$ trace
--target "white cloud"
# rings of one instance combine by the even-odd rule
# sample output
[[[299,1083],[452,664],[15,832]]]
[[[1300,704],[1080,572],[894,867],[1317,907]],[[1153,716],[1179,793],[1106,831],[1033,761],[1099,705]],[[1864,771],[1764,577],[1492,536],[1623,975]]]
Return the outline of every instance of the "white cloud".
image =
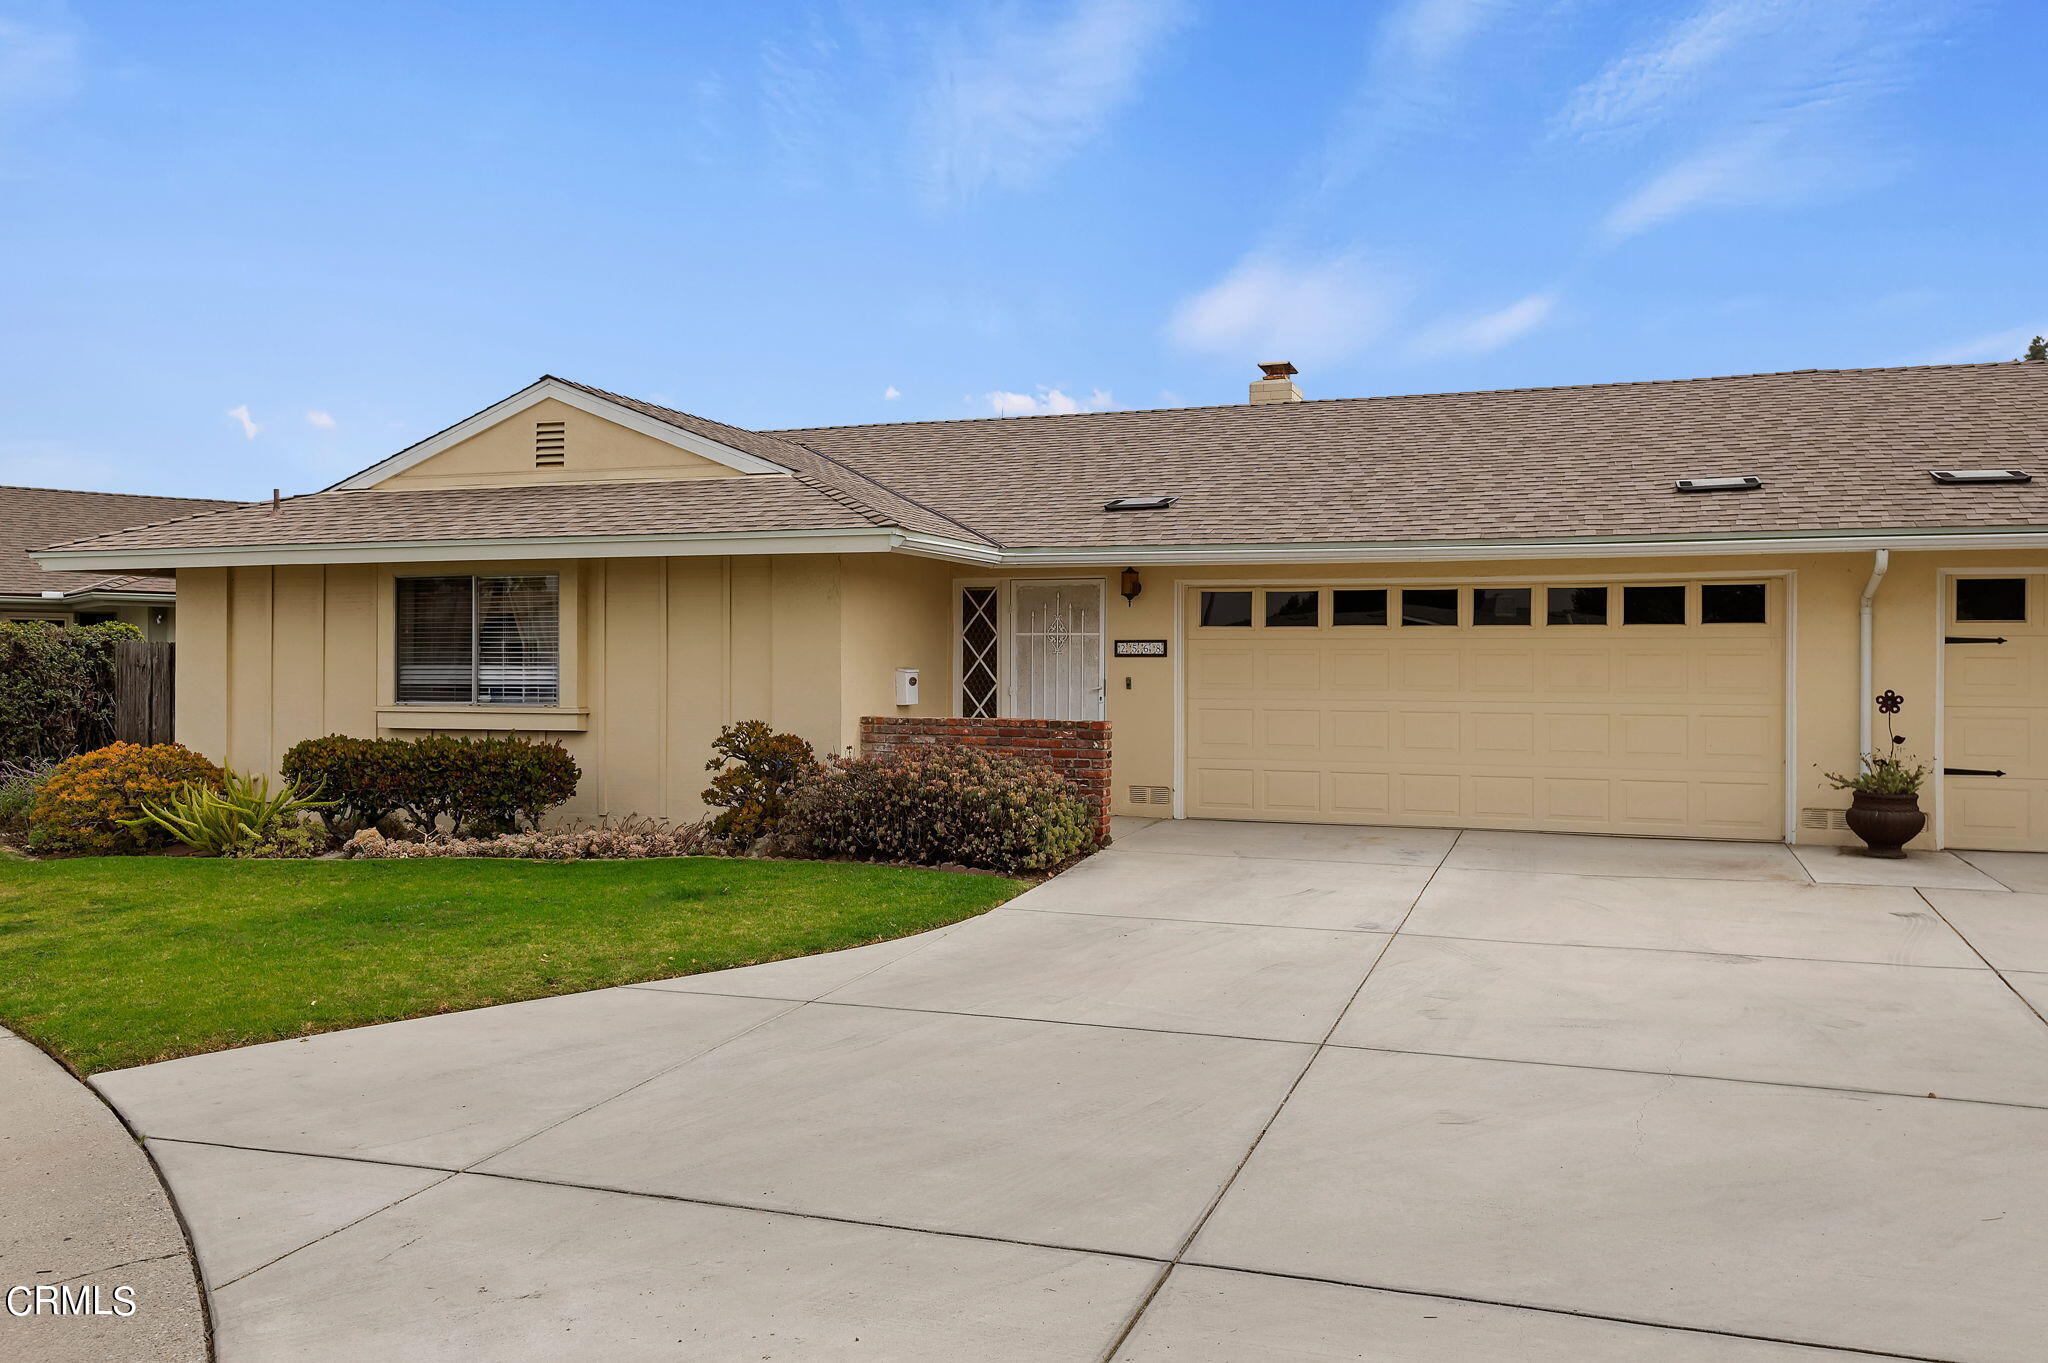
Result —
[[[1356,179],[1379,152],[1420,126],[1447,118],[1454,107],[1452,66],[1484,36],[1515,12],[1520,0],[1408,0],[1391,8],[1378,26],[1358,84],[1339,111],[1315,159],[1313,185],[1295,212],[1302,213],[1317,196],[1337,190]]]
[[[1743,42],[1763,35],[1781,24],[1786,7],[1775,0],[1720,0],[1687,17],[1657,39],[1613,61],[1595,77],[1578,88],[1557,117],[1560,130],[1576,133],[1608,132],[1626,129],[1668,115],[1672,105],[1698,90],[1716,62],[1734,53]]]
[[[2032,338],[2038,335],[2048,335],[2048,317],[2034,325],[2017,327],[1985,334],[1932,351],[1904,362],[1912,364],[1956,364],[2016,360],[2023,356]]]
[[[997,390],[981,396],[996,416],[1057,415],[1106,410],[1114,406],[1113,396],[1105,390],[1095,388],[1086,399],[1077,399],[1058,388],[1040,385],[1035,395]]]
[[[1767,129],[1694,153],[1666,167],[1610,209],[1601,222],[1601,233],[1610,241],[1619,241],[1695,209],[1761,203],[1783,195],[1790,186],[1781,157],[1783,136]]]
[[[955,30],[938,44],[934,70],[918,116],[919,159],[929,195],[940,204],[956,204],[991,184],[1016,189],[1036,182],[1100,131],[1109,116],[1133,97],[1146,64],[1185,16],[1184,0],[1069,0],[1062,13],[1049,16],[1040,8],[1004,8],[995,16]]]
[[[882,395],[885,400],[893,401],[901,398],[901,392],[893,385],[888,385],[885,389]]]
[[[337,425],[335,418],[329,412],[319,409],[309,409],[305,414],[305,419],[308,425],[320,430],[335,430]]]
[[[247,404],[241,404],[226,411],[225,415],[239,423],[245,438],[253,440],[262,428],[258,423],[253,420]]]
[[[1459,321],[1440,324],[1423,333],[1412,348],[1417,355],[1432,357],[1488,353],[1528,334],[1547,322],[1555,312],[1560,297],[1553,290],[1528,295],[1497,310]]]
[[[1359,253],[1351,252],[1299,263],[1257,254],[1246,257],[1219,281],[1182,302],[1167,323],[1167,337],[1186,349],[1252,362],[1283,359],[1300,362],[1340,358],[1360,350],[1383,334],[1411,292],[1407,282],[1371,266]]]
[[[1896,157],[1883,133],[1878,105],[1913,78],[1920,48],[1962,8],[1956,0],[1710,0],[1613,62],[1574,92],[1553,120],[1553,133],[1589,140],[1657,140],[1671,148],[1663,169],[1645,179],[1609,210],[1600,229],[1613,242],[1696,210],[1806,201],[1859,188],[1888,174]]]

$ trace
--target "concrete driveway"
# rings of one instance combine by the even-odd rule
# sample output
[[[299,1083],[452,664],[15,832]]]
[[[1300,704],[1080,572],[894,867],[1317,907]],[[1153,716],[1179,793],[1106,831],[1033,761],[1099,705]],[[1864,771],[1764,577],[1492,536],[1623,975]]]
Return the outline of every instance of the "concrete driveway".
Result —
[[[1901,864],[1766,845],[1222,823],[1128,825],[1114,848],[991,915],[920,937],[823,957],[325,1035],[106,1074],[97,1083],[149,1140],[195,1236],[224,1360],[767,1360],[1190,1363],[1366,1358],[1381,1363],[1781,1363],[1875,1356],[2036,1363],[2048,1329],[2048,857],[1926,855]]]

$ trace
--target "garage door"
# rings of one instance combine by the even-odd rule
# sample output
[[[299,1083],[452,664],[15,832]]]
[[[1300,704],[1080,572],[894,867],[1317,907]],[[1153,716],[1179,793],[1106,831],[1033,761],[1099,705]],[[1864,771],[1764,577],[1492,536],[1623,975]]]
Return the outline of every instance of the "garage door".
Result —
[[[1955,579],[1950,583],[1945,651],[1944,834],[1946,845],[1967,849],[2048,851],[2048,618],[2048,574],[2006,574]]]
[[[1784,666],[1782,581],[1562,582],[1453,587],[1348,585],[1190,589],[1186,599],[1185,812],[1191,817],[1536,829],[1768,839],[1783,837]]]

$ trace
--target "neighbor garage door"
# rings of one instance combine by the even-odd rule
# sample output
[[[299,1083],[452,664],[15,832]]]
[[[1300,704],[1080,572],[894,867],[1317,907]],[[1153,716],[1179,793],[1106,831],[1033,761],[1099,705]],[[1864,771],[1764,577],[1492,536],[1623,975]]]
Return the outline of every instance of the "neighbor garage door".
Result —
[[[1603,583],[1583,580],[1452,587],[1360,584],[1189,589],[1185,605],[1185,812],[1192,817],[1539,829],[1770,839],[1783,837],[1784,739],[1783,584],[1774,578],[1743,581]]]

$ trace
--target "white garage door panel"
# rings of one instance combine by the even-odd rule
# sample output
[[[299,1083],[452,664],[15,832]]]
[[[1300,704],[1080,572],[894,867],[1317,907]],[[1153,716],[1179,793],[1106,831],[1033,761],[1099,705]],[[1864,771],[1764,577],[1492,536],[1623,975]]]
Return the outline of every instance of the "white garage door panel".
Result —
[[[1193,817],[1442,825],[1775,839],[1783,832],[1784,697],[1780,586],[1770,588],[1769,624],[1714,626],[1332,626],[1326,593],[1321,626],[1203,628],[1199,623],[1199,591],[1190,593],[1186,651],[1186,812]],[[1696,587],[1687,618],[1699,619]]]
[[[2012,620],[1956,620],[1957,593],[1966,578],[1948,581],[1947,632],[1950,638],[2006,642],[1957,642],[1946,645],[1944,767],[2005,772],[2003,777],[1948,775],[1942,785],[1946,845],[1968,849],[2048,851],[2048,574],[2008,572],[1984,575],[2023,581],[2024,618]]]

